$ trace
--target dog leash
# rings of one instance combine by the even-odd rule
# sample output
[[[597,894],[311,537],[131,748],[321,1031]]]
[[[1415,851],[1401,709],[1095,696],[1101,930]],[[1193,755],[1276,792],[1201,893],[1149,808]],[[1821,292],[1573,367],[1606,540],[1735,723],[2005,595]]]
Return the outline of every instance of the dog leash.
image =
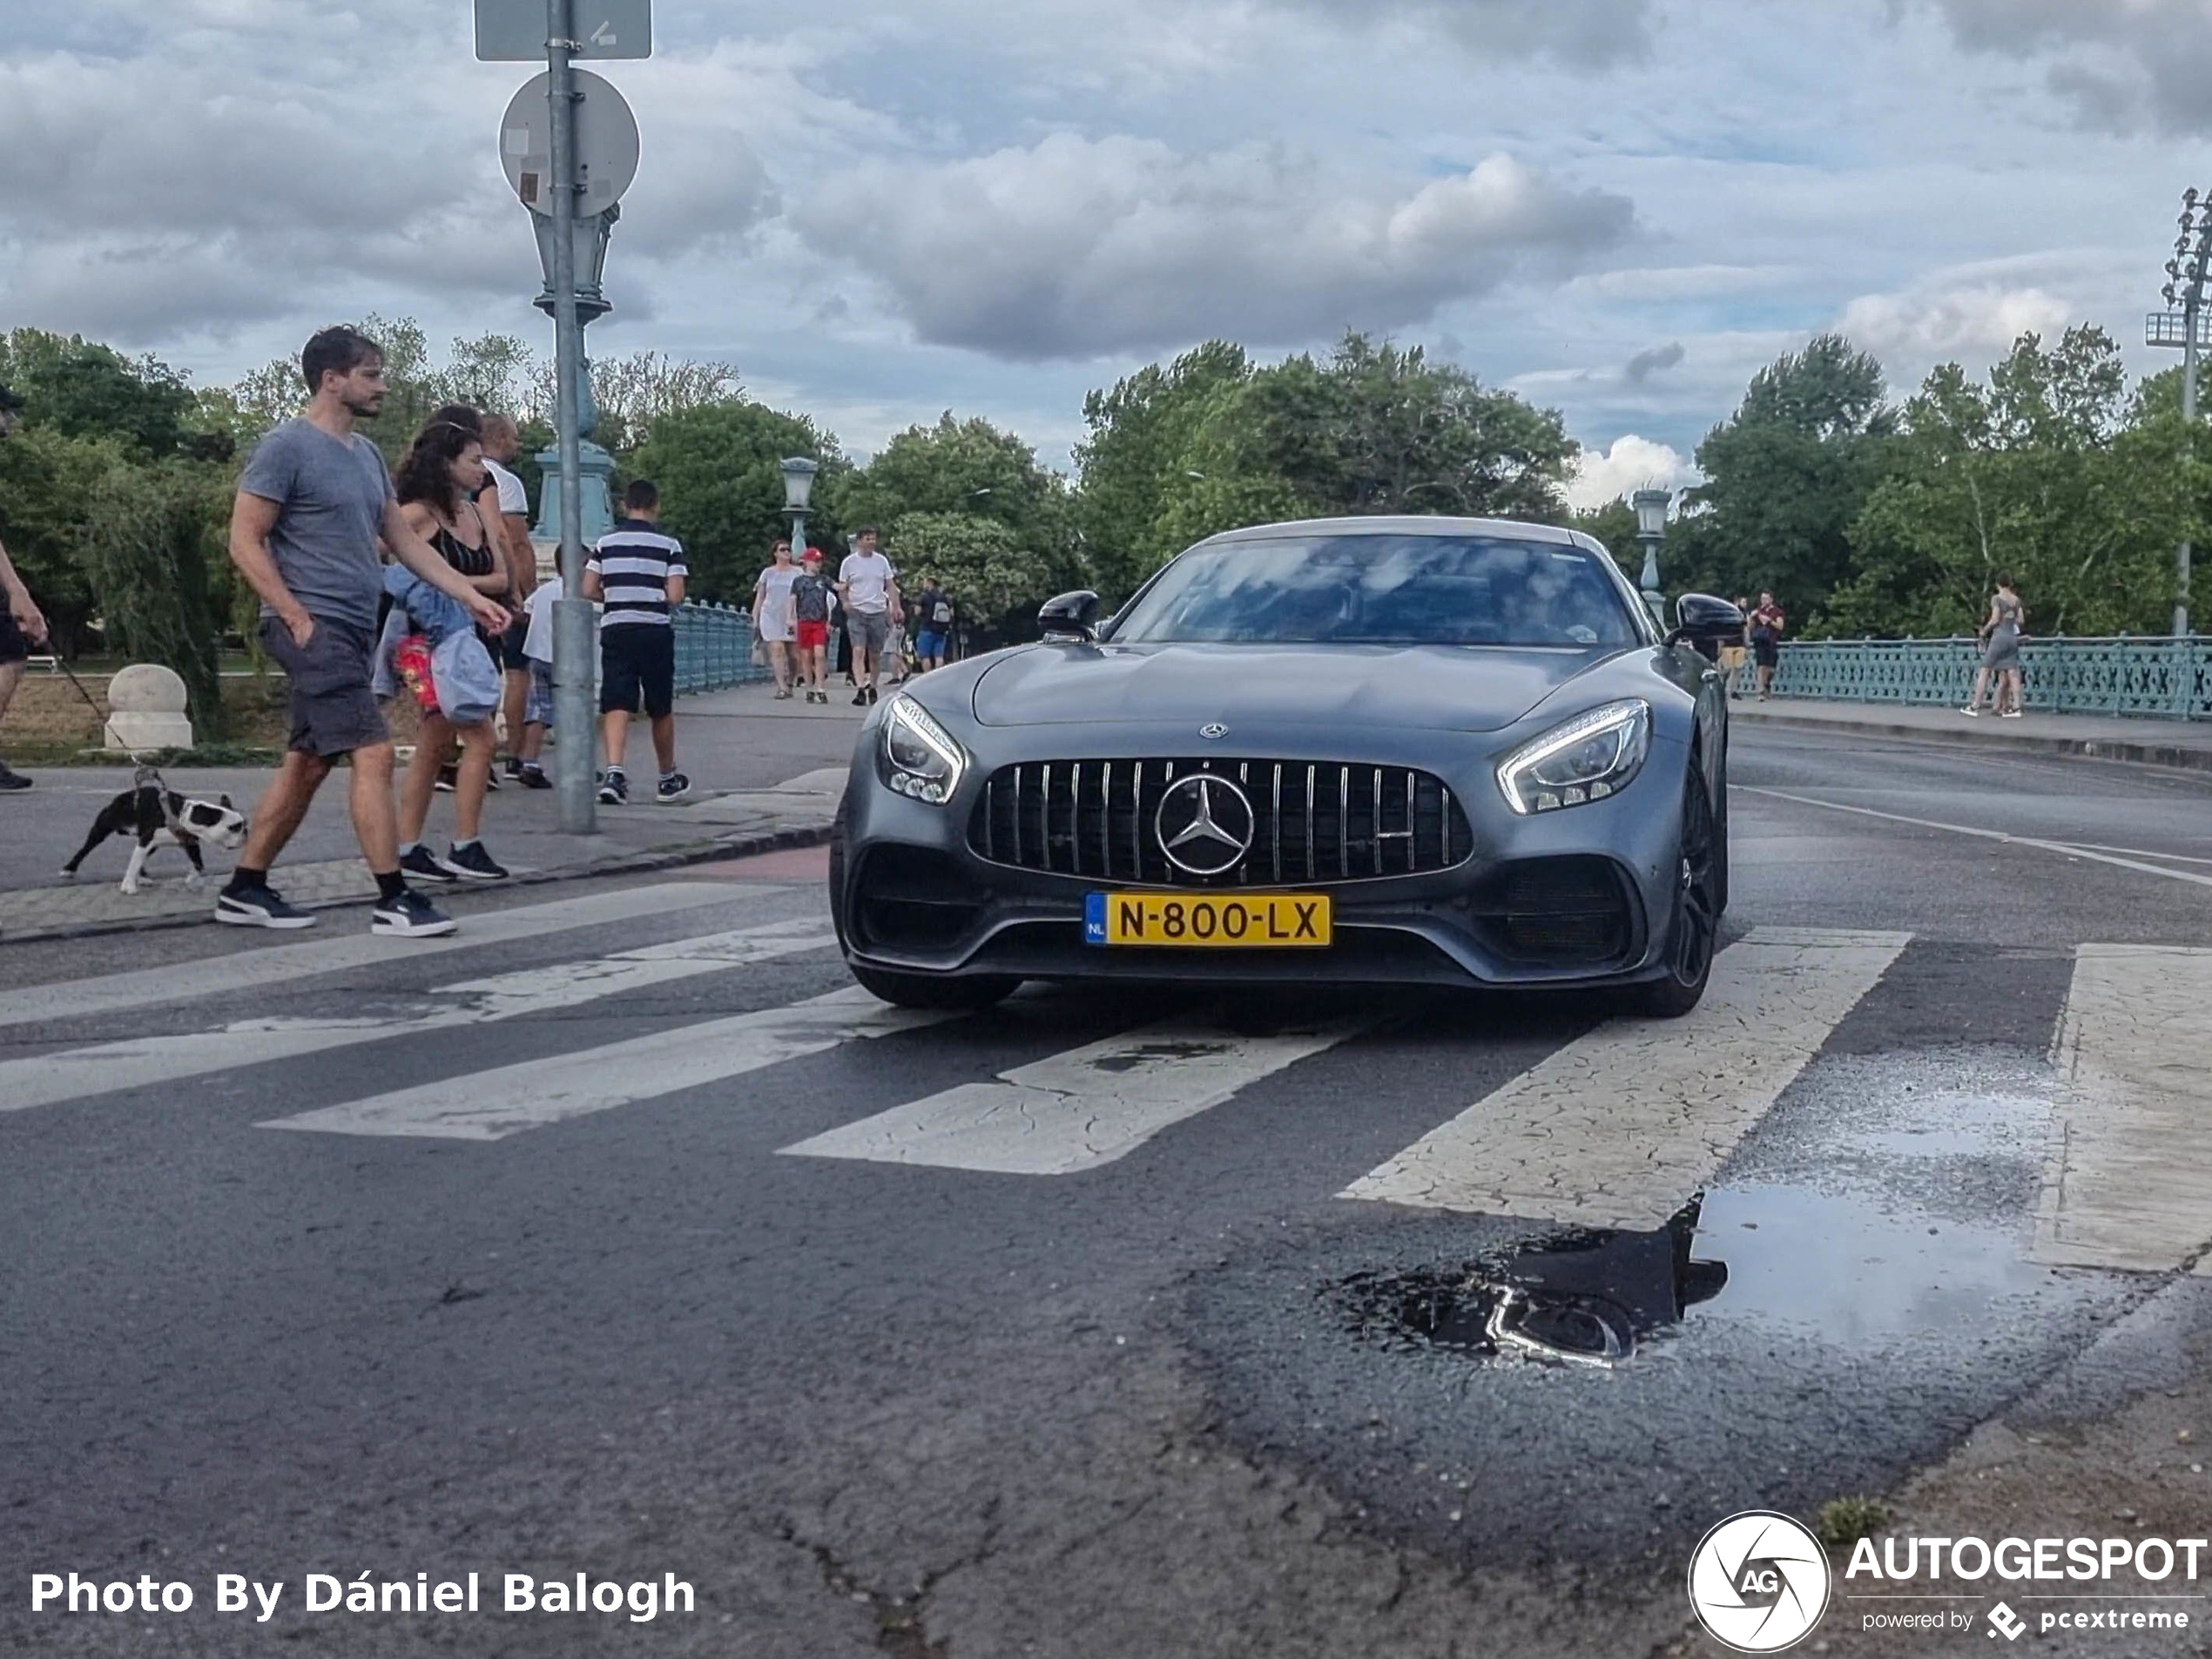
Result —
[[[101,713],[105,719],[105,714],[100,705],[57,652],[52,658],[54,664],[77,690],[96,713]]]

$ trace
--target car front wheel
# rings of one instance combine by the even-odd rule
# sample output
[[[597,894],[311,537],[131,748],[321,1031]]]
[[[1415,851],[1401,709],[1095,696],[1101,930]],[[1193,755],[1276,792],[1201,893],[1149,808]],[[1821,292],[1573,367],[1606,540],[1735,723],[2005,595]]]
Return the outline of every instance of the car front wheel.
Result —
[[[1665,974],[1637,989],[1641,1011],[1649,1016],[1670,1019],[1684,1016],[1697,1006],[1706,990],[1715,951],[1720,916],[1720,853],[1717,830],[1702,777],[1694,766],[1685,785],[1675,902],[1668,934]]]

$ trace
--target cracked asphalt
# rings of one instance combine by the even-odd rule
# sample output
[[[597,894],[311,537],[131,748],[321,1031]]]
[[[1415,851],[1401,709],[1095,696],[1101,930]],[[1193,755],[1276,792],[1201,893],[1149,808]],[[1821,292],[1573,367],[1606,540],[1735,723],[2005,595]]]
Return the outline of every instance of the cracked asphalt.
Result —
[[[2155,1452],[2211,1394],[2197,1359],[2212,1317],[2202,1279],[2037,1263],[2032,1247],[2061,1082],[2049,1058],[2078,944],[2212,944],[2212,781],[2081,760],[1998,757],[1743,726],[1735,738],[1733,940],[1759,929],[1868,930],[1911,937],[1770,1107],[1709,1143],[1713,1170],[1680,1238],[1657,1226],[1605,1241],[1611,1292],[1639,1308],[1629,1363],[1605,1368],[1447,1347],[1365,1318],[1353,1285],[1425,1274],[1493,1286],[1591,1242],[1572,1222],[1346,1201],[1345,1188],[1603,1022],[1585,1001],[1269,993],[1224,1008],[1224,1040],[1148,1039],[1113,1077],[1174,1076],[1254,1036],[1357,1015],[1354,1034],[1064,1176],[780,1153],[809,1137],[1187,1012],[1175,992],[1032,989],[994,1014],[848,1041],[673,1093],[653,1091],[656,1042],[682,1053],[687,1028],[827,996],[850,983],[829,950],[732,963],[564,1007],[7,1109],[7,1066],[273,1017],[406,1021],[466,995],[441,988],[825,914],[811,853],[688,873],[700,902],[428,955],[392,954],[280,983],[0,1026],[0,1650],[74,1655],[691,1655],[954,1659],[1704,1654],[1680,1588],[1689,1545],[1733,1510],[1884,1494],[1912,1514],[2012,1525],[2148,1506],[2131,1480],[2200,1514],[2212,1480]],[[435,1083],[465,1103],[518,1065],[641,1040],[637,1099],[493,1140],[266,1131],[272,1119]],[[675,1575],[697,1604],[642,1624],[606,1614],[304,1613],[303,1576],[453,1579],[472,1573],[625,1583]],[[0,997],[155,968],[187,988],[263,941],[212,930],[0,946]],[[59,1615],[29,1605],[33,1573],[191,1583],[191,1612]],[[212,1610],[216,1574],[287,1584],[269,1622]],[[547,903],[542,891],[456,898],[469,917]]]

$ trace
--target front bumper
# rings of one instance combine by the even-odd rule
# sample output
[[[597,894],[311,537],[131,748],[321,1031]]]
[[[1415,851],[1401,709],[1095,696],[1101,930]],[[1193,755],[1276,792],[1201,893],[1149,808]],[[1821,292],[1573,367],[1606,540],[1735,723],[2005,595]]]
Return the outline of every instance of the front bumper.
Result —
[[[1270,732],[1265,746],[1287,756],[1419,767],[1445,779],[1474,831],[1474,856],[1444,871],[1347,880],[1285,883],[1268,891],[1326,892],[1332,900],[1336,943],[1322,951],[1107,948],[1084,943],[1083,914],[1089,894],[1141,885],[1020,868],[985,860],[969,845],[969,821],[984,780],[997,766],[1068,757],[1067,729],[992,734],[1015,738],[971,767],[954,800],[939,807],[893,793],[877,773],[872,721],[851,774],[836,911],[848,961],[884,969],[937,974],[1251,983],[1274,981],[1543,987],[1636,983],[1663,973],[1666,926],[1672,913],[1686,749],[1660,737],[1629,787],[1606,800],[1526,818],[1512,813],[1491,778],[1496,734],[1367,733],[1356,754],[1316,733]],[[1187,727],[1174,733],[1085,733],[1082,759],[1138,758],[1189,748]]]

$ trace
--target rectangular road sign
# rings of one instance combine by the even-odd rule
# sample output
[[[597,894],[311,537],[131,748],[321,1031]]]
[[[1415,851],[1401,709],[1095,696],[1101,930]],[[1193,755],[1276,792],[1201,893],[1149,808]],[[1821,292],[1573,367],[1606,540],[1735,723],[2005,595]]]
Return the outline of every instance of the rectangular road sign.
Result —
[[[651,55],[651,0],[570,0],[577,60],[646,58]],[[544,0],[475,0],[475,57],[483,61],[545,61],[548,9]]]

